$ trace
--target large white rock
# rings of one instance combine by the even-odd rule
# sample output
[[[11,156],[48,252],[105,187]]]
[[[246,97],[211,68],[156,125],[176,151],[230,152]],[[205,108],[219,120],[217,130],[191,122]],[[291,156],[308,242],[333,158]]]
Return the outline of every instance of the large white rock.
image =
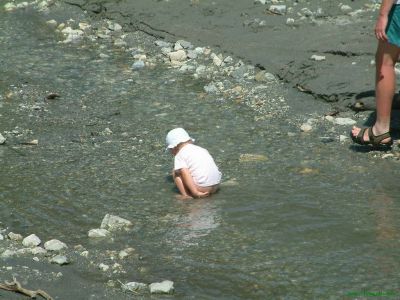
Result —
[[[121,229],[126,228],[133,225],[130,221],[115,215],[106,214],[102,221],[100,228],[102,229],[106,229],[110,231],[117,230]]]
[[[68,248],[66,244],[56,239],[53,239],[48,241],[44,244],[44,248],[49,251],[59,251]]]
[[[23,239],[22,244],[26,247],[35,247],[39,245],[40,245],[41,241],[39,237],[38,238],[35,234],[31,234]]]
[[[106,237],[110,235],[110,232],[108,230],[104,229],[92,229],[88,232],[88,236],[91,238],[101,238]]]
[[[150,289],[150,292],[153,294],[168,294],[173,292],[174,288],[174,284],[172,281],[166,280],[165,281],[158,283],[153,283],[149,285]]]
[[[185,50],[181,49],[183,50],[181,50],[170,52],[167,54],[171,62],[172,61],[178,61],[179,62],[184,61],[188,58],[187,57]]]

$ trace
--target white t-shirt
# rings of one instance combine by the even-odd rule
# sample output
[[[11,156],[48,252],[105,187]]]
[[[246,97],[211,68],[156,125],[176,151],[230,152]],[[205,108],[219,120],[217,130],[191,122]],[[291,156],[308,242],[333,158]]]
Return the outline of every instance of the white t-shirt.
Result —
[[[192,144],[188,144],[181,148],[175,157],[174,162],[174,170],[178,170],[183,168],[187,168],[190,172],[196,185],[203,187],[206,187],[218,184],[220,183],[222,175],[215,163],[212,157],[207,150],[199,146]]]

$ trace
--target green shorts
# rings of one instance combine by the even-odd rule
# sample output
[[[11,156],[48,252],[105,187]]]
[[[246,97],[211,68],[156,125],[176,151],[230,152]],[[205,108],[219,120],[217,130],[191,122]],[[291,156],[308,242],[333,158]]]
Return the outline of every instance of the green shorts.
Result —
[[[400,4],[395,5],[397,4],[393,5],[388,17],[389,17],[388,24],[386,29],[386,33],[388,38],[388,42],[398,47],[400,47]]]

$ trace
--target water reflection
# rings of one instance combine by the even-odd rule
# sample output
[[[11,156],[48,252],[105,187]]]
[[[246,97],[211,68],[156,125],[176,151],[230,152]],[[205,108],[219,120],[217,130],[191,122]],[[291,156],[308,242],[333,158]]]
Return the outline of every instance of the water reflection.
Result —
[[[172,230],[168,238],[168,242],[178,248],[188,246],[193,246],[198,245],[202,238],[208,235],[216,228],[220,225],[220,218],[219,211],[214,198],[206,198],[204,199],[182,200],[175,200],[181,202],[182,213],[176,217],[172,226]]]

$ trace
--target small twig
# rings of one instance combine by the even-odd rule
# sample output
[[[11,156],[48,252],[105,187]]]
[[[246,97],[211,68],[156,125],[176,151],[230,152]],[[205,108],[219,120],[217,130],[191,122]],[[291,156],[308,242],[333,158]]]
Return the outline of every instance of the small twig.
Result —
[[[38,296],[40,296],[47,300],[53,300],[53,298],[48,294],[44,291],[39,289],[35,291],[26,289],[22,287],[20,283],[17,281],[15,277],[13,277],[13,281],[11,282],[5,281],[5,284],[0,283],[0,289],[17,292],[30,297],[34,299]]]

